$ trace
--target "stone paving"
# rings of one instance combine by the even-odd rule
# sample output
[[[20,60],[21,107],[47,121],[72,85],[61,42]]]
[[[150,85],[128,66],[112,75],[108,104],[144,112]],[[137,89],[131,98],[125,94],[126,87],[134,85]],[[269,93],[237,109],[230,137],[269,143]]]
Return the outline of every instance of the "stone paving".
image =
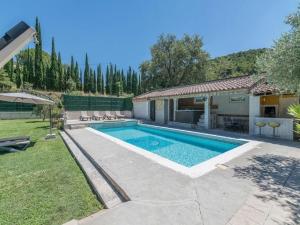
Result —
[[[127,194],[130,200],[117,206],[78,221],[78,224],[87,225],[157,225],[161,224],[196,225],[294,225],[300,224],[300,144],[295,142],[269,140],[243,155],[228,162],[224,168],[217,168],[204,176],[194,179],[176,172],[140,155],[130,151],[116,144],[85,129],[76,129],[68,131],[72,136],[94,160]]]

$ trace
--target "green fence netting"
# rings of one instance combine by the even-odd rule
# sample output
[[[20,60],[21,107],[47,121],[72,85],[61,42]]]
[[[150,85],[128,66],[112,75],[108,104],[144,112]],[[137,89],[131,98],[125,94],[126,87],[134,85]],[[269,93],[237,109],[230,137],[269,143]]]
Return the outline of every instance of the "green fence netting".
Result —
[[[127,110],[131,111],[133,106],[132,105],[132,98],[126,98],[110,97],[82,96],[63,95],[63,102],[65,110],[70,111],[91,111],[95,110],[104,111],[122,111]]]
[[[0,101],[0,112],[14,112],[33,111],[34,107],[35,106],[31,104],[19,103],[10,102]]]

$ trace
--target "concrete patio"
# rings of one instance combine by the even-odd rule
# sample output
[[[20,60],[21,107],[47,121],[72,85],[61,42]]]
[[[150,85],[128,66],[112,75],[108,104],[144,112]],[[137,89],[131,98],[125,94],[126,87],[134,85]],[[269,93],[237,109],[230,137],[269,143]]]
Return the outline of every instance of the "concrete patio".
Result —
[[[103,169],[108,176],[125,192],[130,200],[110,209],[102,211],[91,216],[78,221],[72,221],[76,224],[88,225],[134,225],[147,224],[156,225],[160,224],[197,225],[261,225],[296,225],[300,223],[300,143],[285,141],[274,141],[270,139],[261,144],[254,149],[228,163],[222,168],[217,168],[204,176],[194,179],[176,172],[136,153],[130,151],[86,129],[74,129],[66,131],[96,164]]]

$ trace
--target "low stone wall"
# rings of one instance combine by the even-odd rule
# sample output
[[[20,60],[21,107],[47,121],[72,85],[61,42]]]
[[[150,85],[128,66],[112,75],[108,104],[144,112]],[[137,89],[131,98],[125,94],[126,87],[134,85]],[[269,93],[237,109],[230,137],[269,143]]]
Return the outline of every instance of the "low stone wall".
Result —
[[[69,120],[78,120],[80,119],[81,111],[67,111],[65,112],[67,116],[68,121]],[[120,111],[120,113],[124,115],[128,118],[132,118],[132,111]],[[90,116],[92,116],[94,111],[87,111],[87,114]],[[100,113],[103,111],[99,111]],[[103,112],[105,112],[104,110]]]
[[[35,114],[31,112],[0,112],[0,119],[32,119],[41,118]]]

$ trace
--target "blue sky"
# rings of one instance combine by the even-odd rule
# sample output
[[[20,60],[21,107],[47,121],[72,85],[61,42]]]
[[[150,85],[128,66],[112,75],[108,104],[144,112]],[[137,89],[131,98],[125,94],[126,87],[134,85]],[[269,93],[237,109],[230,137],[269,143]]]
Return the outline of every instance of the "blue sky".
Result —
[[[9,0],[1,3],[0,25],[1,37],[4,32],[21,20],[23,20],[34,27],[35,15],[41,19],[44,47],[49,52],[51,41],[51,36],[55,37],[57,50],[61,51],[64,62],[68,62],[72,54],[83,65],[85,52],[89,55],[91,65],[95,65],[99,63],[103,65],[110,62],[115,63],[119,66],[125,68],[131,65],[135,68],[143,61],[150,58],[150,48],[156,41],[158,36],[163,33],[171,33],[181,37],[184,33],[200,35],[203,39],[205,49],[210,53],[211,57],[215,57],[242,50],[254,48],[270,47],[275,39],[279,37],[281,33],[289,29],[284,23],[284,17],[297,9],[298,0],[125,0],[45,0],[41,1],[35,0]]]

